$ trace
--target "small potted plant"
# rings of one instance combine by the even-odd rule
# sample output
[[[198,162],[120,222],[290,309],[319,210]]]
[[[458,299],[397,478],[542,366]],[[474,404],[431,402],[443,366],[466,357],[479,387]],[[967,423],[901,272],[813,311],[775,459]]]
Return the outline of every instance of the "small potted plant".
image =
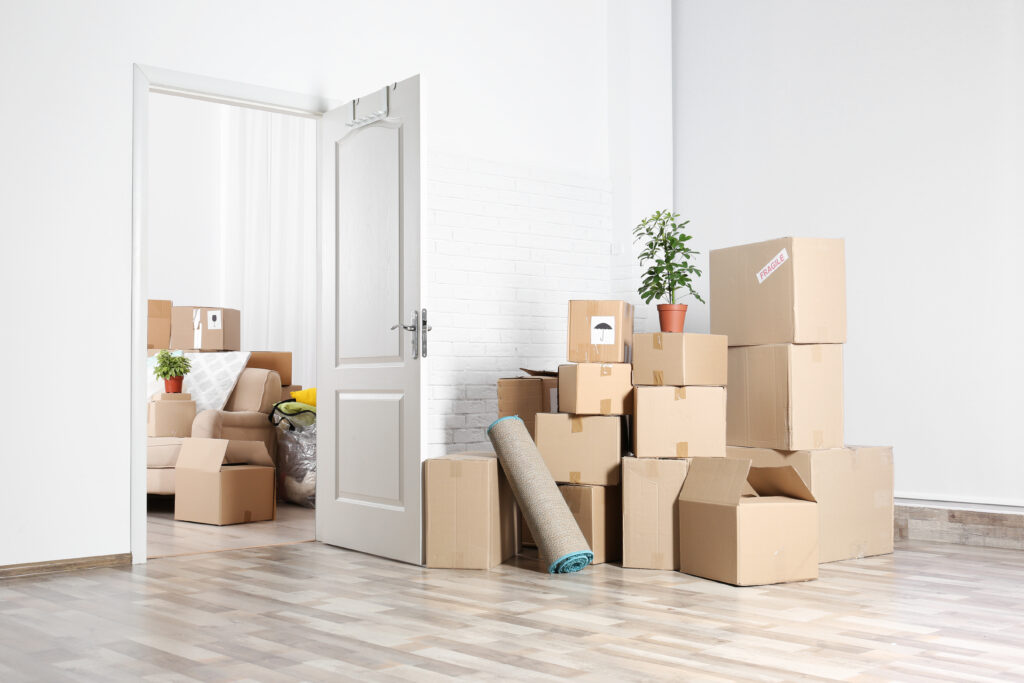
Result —
[[[153,372],[157,378],[164,380],[165,393],[182,393],[183,378],[191,371],[191,361],[183,355],[173,355],[167,350],[160,350],[156,357],[157,363]]]
[[[641,265],[651,263],[643,277],[642,283],[638,290],[640,296],[647,305],[653,300],[665,301],[657,305],[662,332],[682,332],[688,305],[677,303],[677,292],[680,297],[690,295],[700,302],[705,303],[698,292],[693,289],[692,278],[701,276],[702,272],[690,260],[700,253],[691,249],[685,244],[693,238],[684,231],[689,221],[678,222],[679,214],[665,210],[656,212],[642,221],[633,231],[637,242],[643,242],[643,251],[637,256]]]

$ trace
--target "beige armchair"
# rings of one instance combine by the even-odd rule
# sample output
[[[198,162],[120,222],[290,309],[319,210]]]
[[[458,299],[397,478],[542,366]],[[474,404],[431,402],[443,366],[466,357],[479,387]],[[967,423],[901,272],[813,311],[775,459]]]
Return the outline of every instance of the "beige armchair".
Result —
[[[276,371],[254,368],[245,368],[242,372],[234,389],[223,410],[206,410],[197,415],[192,426],[192,438],[216,438],[249,441],[263,441],[276,464],[276,429],[267,418],[274,404],[281,400],[282,386],[280,377]],[[181,438],[149,437],[147,452],[147,491],[151,494],[174,495],[174,485],[174,469],[182,442]]]

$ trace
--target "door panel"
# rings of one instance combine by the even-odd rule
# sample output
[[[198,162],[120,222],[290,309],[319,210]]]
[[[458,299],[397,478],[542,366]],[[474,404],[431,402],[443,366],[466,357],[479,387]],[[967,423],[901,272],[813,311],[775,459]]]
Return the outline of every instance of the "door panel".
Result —
[[[327,113],[321,124],[322,177],[321,198],[321,320],[318,362],[318,436],[317,539],[327,543],[412,563],[422,564],[421,473],[421,361],[411,343],[420,330],[393,326],[410,323],[410,312],[420,308],[420,140],[419,85],[417,76]]]

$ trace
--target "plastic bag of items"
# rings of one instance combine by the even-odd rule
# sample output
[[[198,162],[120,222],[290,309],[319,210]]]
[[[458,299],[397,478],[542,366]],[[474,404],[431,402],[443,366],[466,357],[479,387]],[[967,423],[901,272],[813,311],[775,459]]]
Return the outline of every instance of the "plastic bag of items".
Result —
[[[271,413],[271,420],[278,428],[278,464],[284,500],[310,508],[315,507],[316,473],[316,407],[294,401],[285,401],[276,405]]]

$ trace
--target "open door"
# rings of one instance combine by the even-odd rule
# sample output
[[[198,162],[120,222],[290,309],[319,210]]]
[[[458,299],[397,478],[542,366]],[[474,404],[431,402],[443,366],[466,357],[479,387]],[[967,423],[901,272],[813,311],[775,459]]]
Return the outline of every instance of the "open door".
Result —
[[[318,353],[318,458],[316,536],[322,542],[410,563],[422,564],[421,475],[421,350],[427,347],[421,328],[420,273],[420,106],[419,77],[413,77],[324,114],[321,126],[321,308]]]

